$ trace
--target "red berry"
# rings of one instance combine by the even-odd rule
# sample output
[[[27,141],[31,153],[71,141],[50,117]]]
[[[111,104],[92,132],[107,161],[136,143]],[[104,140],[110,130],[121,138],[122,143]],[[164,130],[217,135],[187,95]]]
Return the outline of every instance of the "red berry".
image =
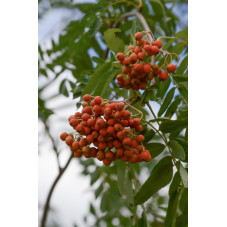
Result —
[[[143,46],[145,42],[142,38],[141,40],[137,41],[137,45],[139,46]]]
[[[89,127],[93,125],[95,125],[95,120],[92,118],[91,118],[87,120],[87,126],[89,126]]]
[[[129,119],[131,114],[130,115],[130,111],[126,110],[124,111],[123,112],[123,119],[128,120]]]
[[[143,151],[139,154],[139,158],[144,161],[148,159],[149,154],[147,152]]]
[[[88,94],[87,94],[83,96],[84,101],[88,102],[89,100],[90,102],[91,96]]]
[[[174,72],[175,70],[176,72],[176,65],[172,64],[168,64],[170,65],[167,65],[167,71],[170,73]]]
[[[155,77],[159,75],[161,72],[161,68],[158,68],[155,72],[154,70],[154,75]]]
[[[104,151],[100,150],[97,152],[97,159],[101,161],[104,159]]]
[[[77,157],[81,157],[82,155],[82,151],[80,150],[78,150],[74,152],[74,156]]]
[[[133,45],[129,45],[128,47],[128,51],[132,50],[133,52],[135,50],[135,46]]]
[[[95,158],[97,155],[97,149],[93,147],[90,149],[90,153],[91,157]]]
[[[103,159],[103,164],[107,166],[109,166],[112,162],[112,161],[107,159]]]
[[[139,63],[137,63],[134,67],[135,70],[139,72],[142,72],[143,70],[143,65]]]
[[[156,46],[152,46],[151,48],[151,52],[154,56],[155,55],[159,53],[159,48]]]
[[[80,140],[79,143],[80,147],[83,147],[87,145],[88,143],[86,139],[84,138]]]
[[[68,135],[68,133],[64,132],[60,134],[60,139],[64,141],[65,141],[65,140]]]
[[[86,113],[85,112],[82,116],[82,120],[85,121],[87,121],[90,117],[90,115]]]
[[[151,44],[154,46],[158,46],[156,47],[160,48],[162,47],[162,42],[159,40],[157,40]]]
[[[168,77],[168,73],[166,72],[161,72],[159,76],[159,80],[162,81],[166,80]]]
[[[129,66],[124,66],[122,70],[123,73],[126,74],[130,73],[131,71],[131,67]]]
[[[117,149],[121,147],[122,147],[122,143],[118,140],[117,139],[113,141],[113,143],[116,149]]]
[[[151,52],[151,46],[149,45],[144,45],[143,49],[145,50],[143,51],[150,52]]]
[[[143,52],[139,52],[138,54],[138,58],[143,61],[144,60],[146,59],[146,54]]]
[[[129,138],[125,138],[123,141],[123,145],[126,147],[131,147],[132,143],[132,140]]]
[[[73,140],[72,136],[67,136],[65,139],[66,144],[69,146],[71,146],[73,142]]]
[[[78,141],[74,141],[72,144],[72,148],[75,150],[77,150],[81,147],[80,146]]]
[[[136,47],[134,51],[134,53],[138,55],[138,53],[142,52],[142,49],[140,47]]]
[[[130,55],[130,58],[131,64],[137,63],[135,62],[138,60],[138,56],[134,53]]]
[[[88,153],[86,154],[90,153],[90,148],[88,146],[84,146],[82,149],[83,154],[84,153]]]
[[[146,63],[148,64],[145,64],[143,68],[145,73],[151,72],[152,68],[151,70],[151,66],[150,63]]]
[[[88,135],[86,138],[88,143],[93,143],[94,139],[92,135]]]
[[[118,81],[119,81],[123,80],[124,76],[121,74],[120,74],[116,77]]]
[[[144,136],[142,135],[138,135],[136,138],[137,142],[139,143],[143,142],[144,138]]]
[[[94,99],[94,101],[96,105],[100,105],[102,102],[102,98],[100,96],[96,96]]]
[[[123,62],[123,65],[128,66],[132,63],[131,62],[130,58],[125,58]]]
[[[135,118],[134,120],[133,118],[133,125],[136,126],[140,125],[141,124],[141,120],[139,118]]]
[[[117,53],[116,58],[119,60],[124,60],[125,57],[123,53],[119,52],[121,53]]]
[[[139,125],[135,127],[136,132],[141,132],[142,130],[142,125]]]
[[[120,111],[123,110],[124,106],[124,103],[117,103],[116,108],[119,112]]]
[[[107,151],[105,154],[105,159],[112,161],[114,156],[114,153],[111,151]]]
[[[135,35],[135,39],[138,41],[142,39],[143,36],[141,32],[137,32]]]

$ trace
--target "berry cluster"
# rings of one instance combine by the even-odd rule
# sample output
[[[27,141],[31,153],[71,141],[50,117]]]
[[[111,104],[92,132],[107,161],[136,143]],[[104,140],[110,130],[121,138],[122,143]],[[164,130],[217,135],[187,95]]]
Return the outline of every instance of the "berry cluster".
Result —
[[[87,158],[96,158],[101,161],[106,165],[110,165],[115,159],[120,159],[126,162],[137,163],[135,162],[145,161],[147,162],[151,160],[150,152],[142,145],[144,139],[143,135],[139,134],[142,130],[141,120],[137,116],[143,113],[126,103],[128,99],[121,102],[110,101],[103,99],[99,96],[94,97],[87,94],[83,96],[84,101],[82,104],[83,107],[82,112],[78,112],[68,117],[69,123],[73,128],[75,132],[69,134],[65,132],[61,133],[60,137],[70,148],[72,152],[74,152],[75,157],[85,156]],[[128,110],[126,108],[129,107],[138,111],[138,114],[134,115]]]
[[[143,33],[138,31],[135,35],[136,45],[132,45],[128,46],[128,51],[126,54],[122,53],[117,53],[116,57],[121,65],[123,65],[122,72],[124,74],[119,74],[117,77],[117,83],[120,88],[123,88],[137,90],[141,89],[142,90],[146,89],[147,83],[155,77],[159,76],[159,80],[162,81],[166,80],[168,77],[168,72],[171,73],[176,70],[176,65],[172,64],[167,64],[165,56],[164,58],[166,67],[166,71],[162,71],[162,69],[156,64],[150,64],[151,59],[150,56],[156,56],[159,52],[166,53],[167,56],[172,54],[160,49],[162,46],[162,42],[159,40],[154,41],[150,42],[148,40],[148,32],[143,40]],[[154,36],[153,39],[154,40]]]

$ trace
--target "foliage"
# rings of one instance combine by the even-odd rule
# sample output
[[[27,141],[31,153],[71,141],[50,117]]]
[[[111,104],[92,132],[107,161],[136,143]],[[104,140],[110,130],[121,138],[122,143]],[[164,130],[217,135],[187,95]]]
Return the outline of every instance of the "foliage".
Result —
[[[81,97],[85,94],[99,95],[108,99],[125,99],[132,95],[128,90],[118,88],[115,78],[120,71],[119,65],[116,61],[115,54],[119,51],[124,51],[132,42],[132,36],[135,32],[144,30],[143,26],[135,16],[121,19],[122,14],[135,10],[139,10],[146,20],[155,37],[165,36],[177,38],[175,39],[161,39],[164,44],[163,49],[179,54],[180,60],[176,71],[167,81],[160,83],[157,79],[155,85],[148,88],[143,92],[139,90],[136,94],[141,98],[134,106],[141,109],[147,122],[143,126],[143,134],[146,139],[144,143],[153,158],[151,162],[132,165],[118,162],[109,167],[103,166],[99,167],[95,161],[81,159],[80,163],[83,168],[82,175],[89,175],[91,179],[90,183],[93,189],[96,198],[101,200],[98,208],[91,202],[89,214],[95,218],[95,223],[91,226],[100,226],[103,221],[109,226],[115,226],[112,221],[117,218],[119,222],[118,226],[187,226],[187,191],[188,184],[187,173],[188,151],[188,103],[188,69],[187,28],[176,33],[176,25],[179,18],[173,13],[174,1],[155,0],[137,1],[109,1],[99,0],[94,3],[80,3],[76,4],[71,1],[59,1],[52,2],[51,7],[64,7],[70,9],[76,9],[83,13],[82,18],[70,21],[59,35],[58,40],[52,40],[52,46],[47,49],[40,43],[39,48],[39,78],[47,78],[50,82],[39,89],[39,118],[46,122],[49,116],[55,113],[50,109],[46,108],[45,101],[42,96],[42,92],[58,78],[62,77],[65,72],[71,72],[76,82],[62,78],[59,88],[59,94],[67,97],[72,93],[73,99]],[[155,102],[158,106],[157,117],[152,115],[151,108]],[[158,191],[162,188],[169,190],[169,194],[163,195]],[[163,64],[161,57],[157,56],[158,66]],[[144,207],[142,215],[138,208],[140,203]],[[89,171],[91,166],[96,167],[94,172]],[[159,133],[150,127],[155,125]],[[123,210],[127,210],[128,215],[123,215]],[[144,180],[144,172],[150,172],[146,175]],[[50,81],[50,74],[54,75]],[[78,102],[78,108],[82,105]]]

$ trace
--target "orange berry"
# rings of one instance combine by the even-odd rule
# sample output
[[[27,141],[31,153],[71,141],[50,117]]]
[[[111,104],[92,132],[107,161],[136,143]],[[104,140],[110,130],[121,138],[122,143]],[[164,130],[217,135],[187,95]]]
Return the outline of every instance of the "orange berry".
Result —
[[[168,73],[166,72],[161,72],[159,76],[159,80],[162,81],[166,80],[168,77]]]
[[[157,40],[151,44],[154,46],[158,46],[156,47],[160,48],[162,47],[162,42],[159,40]]]
[[[125,57],[123,53],[119,52],[121,53],[117,53],[116,58],[119,60],[124,60]]]
[[[174,72],[175,70],[176,72],[176,65],[172,64],[168,64],[170,65],[167,65],[167,71],[170,73]]]
[[[142,39],[143,35],[141,32],[137,32],[135,35],[135,39],[138,41]]]
[[[68,135],[65,139],[66,144],[69,146],[71,146],[73,142],[73,137]]]
[[[89,100],[90,102],[91,96],[88,94],[87,94],[83,96],[84,101],[88,102]]]
[[[60,135],[60,139],[64,141],[65,141],[65,140],[68,135],[68,133],[64,132],[63,131]]]

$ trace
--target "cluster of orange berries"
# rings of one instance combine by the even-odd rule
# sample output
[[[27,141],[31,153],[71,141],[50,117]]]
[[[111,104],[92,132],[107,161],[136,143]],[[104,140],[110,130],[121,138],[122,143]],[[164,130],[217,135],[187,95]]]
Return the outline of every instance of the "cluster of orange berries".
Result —
[[[87,158],[96,158],[101,161],[106,165],[110,165],[115,159],[120,159],[126,162],[134,163],[144,161],[148,162],[152,159],[150,153],[142,144],[144,139],[143,135],[138,133],[142,131],[142,127],[140,118],[134,118],[130,111],[125,108],[127,105],[130,106],[126,101],[119,102],[104,100],[99,96],[94,97],[87,94],[83,96],[84,101],[82,104],[83,107],[82,112],[78,112],[68,117],[69,123],[76,132],[69,134],[65,132],[61,133],[60,138],[69,146],[75,157],[85,156]]]
[[[168,64],[166,68],[167,72],[160,69],[157,64],[150,64],[149,56],[154,56],[158,54],[162,45],[162,41],[158,40],[151,42],[143,38],[143,34],[140,32],[135,33],[136,47],[133,45],[128,46],[128,53],[124,54],[125,53],[117,53],[116,57],[121,65],[124,65],[122,69],[122,74],[117,75],[117,81],[118,87],[123,88],[137,90],[141,89],[142,90],[146,89],[147,82],[151,80],[155,77],[159,76],[159,80],[162,81],[166,80],[168,77],[168,72],[171,73],[176,70],[176,65],[172,64]]]

